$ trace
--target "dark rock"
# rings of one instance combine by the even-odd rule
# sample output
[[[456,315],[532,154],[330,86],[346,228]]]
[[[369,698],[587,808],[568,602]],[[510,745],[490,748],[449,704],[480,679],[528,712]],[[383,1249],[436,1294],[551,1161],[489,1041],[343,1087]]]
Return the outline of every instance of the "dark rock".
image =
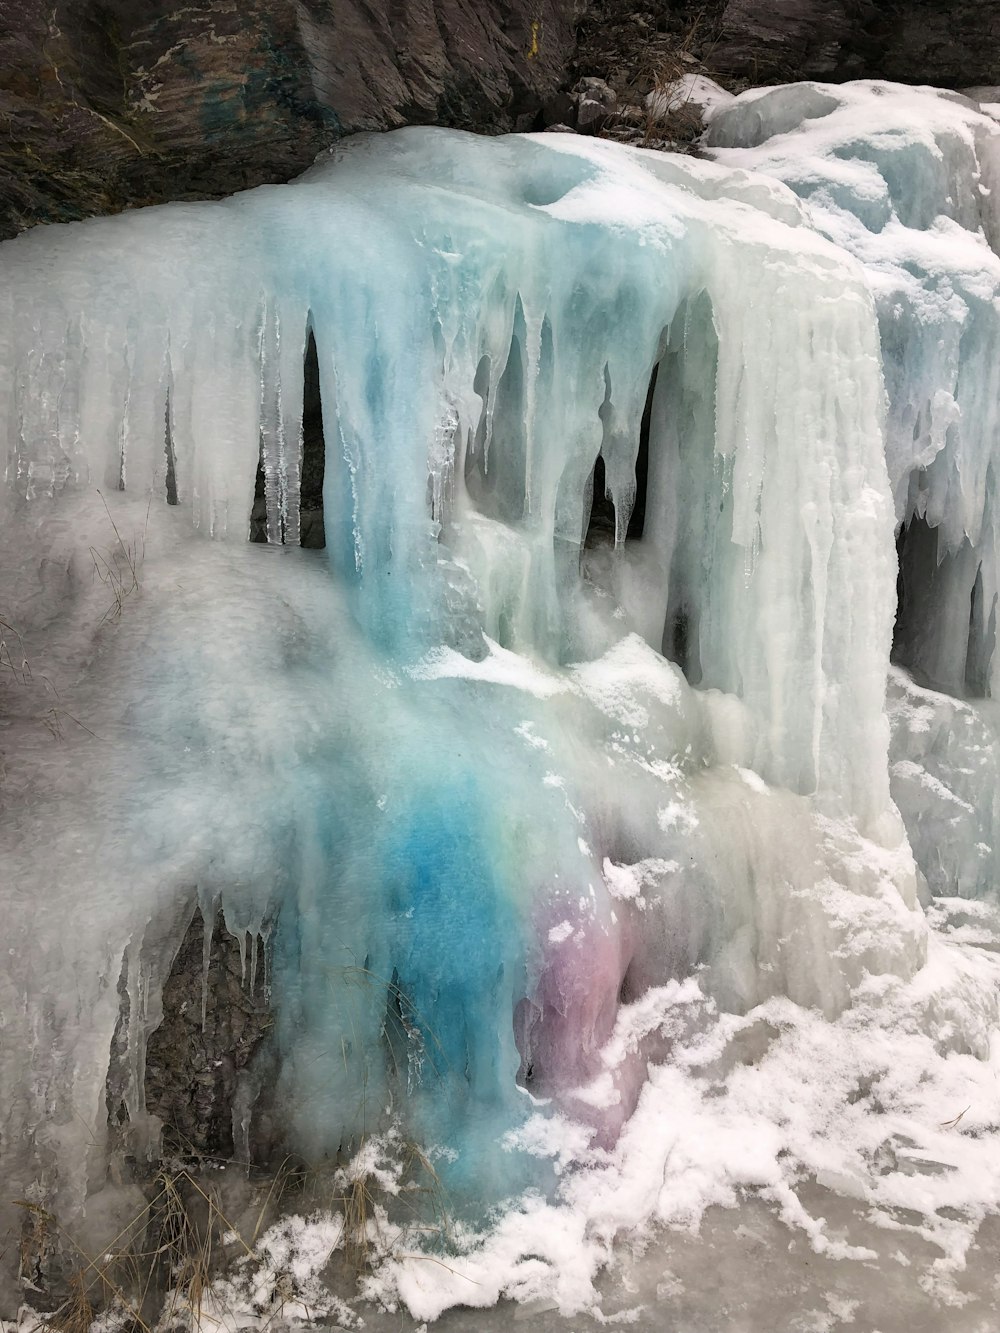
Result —
[[[589,76],[579,79],[573,89],[573,93],[581,98],[586,97],[597,101],[603,105],[612,106],[617,102],[617,96],[604,79]]]
[[[163,1020],[147,1042],[145,1074],[146,1109],[163,1120],[162,1152],[186,1157],[231,1159],[241,1145],[234,1143],[233,1114],[239,1076],[258,1048],[271,1024],[264,941],[229,934],[221,913],[217,916],[205,966],[204,922],[200,911],[196,911],[172,966],[162,997]]]
[[[195,0],[180,6],[165,0],[0,0],[0,114],[5,128],[0,151],[0,237],[37,222],[67,220],[165,200],[219,197],[267,181],[287,180],[307,167],[318,152],[341,133],[421,122],[503,132],[537,117],[543,101],[560,87],[573,46],[579,0],[508,0],[486,7],[469,0],[424,0],[416,5],[393,0]]]
[[[961,88],[959,91],[971,100],[982,105],[1000,105],[1000,86],[994,85],[978,85],[980,86]]]
[[[562,92],[546,100],[542,107],[542,123],[545,128],[557,126],[572,126],[575,120],[576,112],[576,100],[568,93]]]
[[[640,104],[652,89],[670,82],[689,69],[699,64],[707,70],[712,69],[712,53],[719,34],[719,21],[726,0],[654,0],[638,13],[632,0],[591,0],[580,26],[577,49],[573,59],[573,76],[600,76],[617,93],[619,105]]]
[[[616,94],[618,106],[641,105],[649,91],[699,67],[739,88],[784,79],[876,77],[954,87],[1000,84],[1000,9],[993,0],[917,0],[905,6],[894,0],[648,0],[638,8],[632,0],[506,0],[487,6],[465,0],[219,0],[0,0],[0,238],[40,221],[68,220],[171,199],[216,198],[254,185],[293,178],[337,135],[422,121],[492,133],[571,122],[556,96],[579,77],[598,78]],[[600,134],[614,121],[605,99],[584,91],[581,128]]]
[[[809,78],[839,80],[863,77],[956,88],[977,83],[1000,83],[1000,11],[993,0],[956,0],[946,5],[937,0],[915,0],[904,7],[890,0],[769,0],[729,0],[721,17],[719,37],[711,58],[715,68],[727,74],[746,78],[755,83]]]
[[[581,132],[596,133],[606,126],[613,117],[617,109],[617,95],[604,80],[593,77],[587,77],[580,80],[573,89],[576,99],[576,126]]]

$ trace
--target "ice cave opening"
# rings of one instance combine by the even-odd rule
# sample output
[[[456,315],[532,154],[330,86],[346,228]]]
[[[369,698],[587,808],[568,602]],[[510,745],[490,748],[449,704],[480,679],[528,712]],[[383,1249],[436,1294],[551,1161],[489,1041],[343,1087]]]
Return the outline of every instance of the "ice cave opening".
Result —
[[[300,470],[297,532],[294,526],[295,503],[291,515],[282,506],[281,485],[288,486],[287,478],[282,477],[280,461],[275,468],[274,450],[276,442],[261,429],[261,446],[250,523],[249,539],[254,542],[276,542],[280,544],[297,544],[307,549],[321,549],[325,547],[323,515],[323,492],[326,450],[323,428],[323,415],[319,359],[314,332],[311,325],[307,328],[303,366],[301,434],[298,465]],[[172,468],[168,460],[168,503],[171,484]]]
[[[229,1193],[202,1308],[221,1321],[279,1299],[303,1319],[348,1317],[321,1277],[332,1256],[365,1251],[367,1295],[420,1319],[505,1298],[599,1312],[598,1276],[621,1242],[757,1203],[819,1257],[871,1264],[873,1228],[935,1251],[920,1279],[950,1300],[984,1219],[1000,1211],[996,1077],[1000,1062],[1000,717],[993,702],[998,571],[994,487],[1000,406],[1000,262],[995,249],[1000,127],[976,102],[936,90],[858,83],[752,90],[713,108],[700,158],[557,133],[488,139],[423,127],[340,142],[294,184],[31,232],[0,246],[0,421],[5,463],[0,503],[0,783],[7,953],[0,975],[1,1223],[21,1240],[0,1263],[0,1311],[76,1272],[65,1238],[112,1265],[168,1164],[210,1166]]]
[[[990,696],[991,667],[996,647],[996,591],[987,602],[983,574],[983,558],[966,537],[957,551],[939,549],[939,532],[922,517],[916,515],[900,527],[897,542],[899,568],[892,659],[930,687],[952,695],[985,698]]]

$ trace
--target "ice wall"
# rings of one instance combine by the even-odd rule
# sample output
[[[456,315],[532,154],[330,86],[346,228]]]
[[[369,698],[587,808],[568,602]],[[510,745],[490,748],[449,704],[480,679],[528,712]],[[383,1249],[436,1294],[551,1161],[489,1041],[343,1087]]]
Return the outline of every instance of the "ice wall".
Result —
[[[896,648],[899,662],[948,692],[981,694],[996,685],[995,608],[997,595],[996,486],[1000,390],[1000,225],[995,193],[1000,177],[1000,139],[995,121],[958,94],[872,82],[842,86],[800,85],[748,94],[712,114],[707,138],[715,159],[732,166],[749,165],[787,183],[803,201],[812,225],[861,261],[876,302],[888,402],[886,455],[900,536],[901,607]]]
[[[307,327],[316,335],[330,448],[325,501],[329,554],[338,575],[358,588],[357,612],[374,638],[402,654],[446,640],[482,653],[482,634],[555,660],[593,650],[572,615],[589,480],[600,451],[621,545],[634,499],[640,424],[653,366],[668,357],[657,402],[653,487],[670,488],[669,438],[678,412],[698,419],[682,446],[695,455],[688,510],[706,509],[698,534],[681,533],[682,518],[657,502],[644,548],[662,586],[673,562],[703,563],[681,581],[706,585],[676,593],[699,619],[703,683],[743,695],[760,727],[755,750],[760,769],[797,790],[835,790],[866,818],[884,805],[880,727],[845,736],[845,718],[876,708],[892,560],[884,553],[878,352],[860,272],[807,229],[788,194],[702,164],[685,165],[565,139],[484,142],[420,130],[338,149],[291,190],[267,188],[213,208],[174,206],[91,227],[84,275],[78,233],[28,235],[11,248],[7,308],[16,391],[8,400],[12,490],[27,499],[82,485],[174,496],[203,533],[244,541],[260,447],[271,537],[296,541],[302,356]],[[843,594],[846,550],[860,542],[872,550],[872,595],[862,605]],[[663,645],[666,599],[640,611],[651,645]],[[824,674],[867,696],[833,701]],[[833,384],[807,373],[818,363],[838,365]],[[45,265],[48,297],[37,301],[38,265]],[[775,648],[777,623],[792,653]],[[783,689],[783,671],[803,684]]]
[[[105,1071],[123,989],[128,993],[126,1105],[136,1152],[157,1135],[143,1102],[143,1044],[159,1020],[161,983],[194,904],[268,940],[276,1031],[234,1106],[235,1140],[246,1153],[262,1106],[309,1161],[348,1153],[391,1121],[432,1150],[458,1194],[497,1199],[540,1177],[536,1158],[501,1149],[504,1134],[539,1107],[575,1116],[607,1148],[636,1104],[649,1058],[668,1059],[676,1036],[643,998],[693,974],[716,1005],[740,1014],[778,995],[834,1018],[873,977],[912,978],[928,949],[918,874],[890,794],[885,694],[895,603],[894,524],[921,521],[955,556],[949,615],[969,629],[972,586],[980,590],[976,668],[985,680],[995,570],[989,565],[993,259],[965,196],[997,139],[968,104],[881,87],[789,90],[741,98],[711,125],[721,165],[556,135],[490,140],[424,128],[350,141],[290,186],[33,232],[0,248],[0,359],[5,367],[3,527],[6,739],[4,851],[11,960],[2,975],[5,1170],[17,1191],[95,1214],[106,1175]],[[303,358],[310,331],[319,357],[325,445],[325,554],[298,550]],[[857,108],[896,105],[918,125],[907,161],[945,163],[918,191],[880,176],[881,134],[860,131]],[[246,542],[258,466],[264,478],[269,546]],[[933,629],[920,651],[942,652],[953,640]],[[953,219],[936,216],[947,187]]]

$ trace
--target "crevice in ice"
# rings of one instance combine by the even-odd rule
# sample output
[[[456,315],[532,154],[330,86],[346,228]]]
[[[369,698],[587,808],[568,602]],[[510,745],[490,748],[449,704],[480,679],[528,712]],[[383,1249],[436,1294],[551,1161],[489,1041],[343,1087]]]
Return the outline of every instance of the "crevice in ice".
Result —
[[[652,370],[640,425],[640,435],[635,467],[635,497],[628,525],[626,540],[638,540],[643,537],[646,512],[649,463],[650,428],[654,398],[660,365],[658,360]]]
[[[258,967],[252,977],[246,967],[246,937],[229,932],[221,910],[208,931],[200,908],[195,913],[173,961],[162,994],[162,1020],[149,1037],[146,1049],[144,1084],[146,1109],[163,1121],[163,1149],[187,1155],[192,1153],[231,1158],[234,1152],[234,1111],[238,1098],[240,1078],[271,1026],[270,1001],[265,968]],[[262,936],[251,942],[256,951],[268,947]]]
[[[539,1008],[528,997],[523,997],[514,1005],[513,1020],[515,1044],[520,1057],[519,1067],[516,1076],[516,1085],[531,1091],[536,1082],[537,1074],[533,1049],[533,1034],[542,1016]]]
[[[638,974],[639,970],[633,961],[627,965],[620,984],[618,995],[618,1006],[624,1006],[630,1004],[640,997],[644,989]]]
[[[969,633],[965,672],[967,693],[974,697],[988,697],[990,693],[990,679],[991,667],[996,645],[996,623],[997,597],[995,593],[991,599],[987,598],[984,586],[982,564],[977,571],[971,598]]]
[[[307,338],[304,361],[303,410],[302,419],[302,459],[300,537],[300,545],[309,549],[322,549],[326,546],[323,505],[326,447],[323,422],[323,410],[318,350],[313,331],[310,327]]]
[[[694,657],[696,646],[691,631],[695,618],[686,603],[671,606],[665,628],[662,651],[663,655],[680,667],[686,678],[694,683],[700,680],[701,672]]]
[[[480,423],[465,459],[465,487],[474,505],[484,516],[508,523],[516,523],[524,517],[527,493],[528,446],[526,417],[527,373],[526,357],[527,331],[523,306],[518,298],[507,359],[495,389],[492,383],[488,358],[481,359],[476,375],[475,390],[484,399],[484,409]]]
[[[178,499],[176,479],[176,464],[171,417],[171,398],[168,390],[165,401],[164,416],[165,489],[166,501],[168,505],[174,506],[178,505]]]
[[[325,474],[325,441],[318,351],[312,326],[307,329],[303,358],[303,389],[299,446],[298,545],[310,549],[324,549],[326,544],[323,505],[323,490]],[[250,542],[265,543],[269,541],[267,494],[267,466],[265,433],[262,429],[249,536]],[[295,544],[294,513],[282,512],[272,533],[279,533],[281,544]],[[295,449],[295,442],[284,438],[282,445],[284,450]],[[284,500],[289,510],[294,506],[294,496]],[[283,476],[279,490],[287,489],[288,478]]]
[[[267,543],[268,539],[266,516],[265,481],[265,474],[263,452],[262,446],[259,458],[255,482],[254,501],[251,513],[249,539],[250,543]]]
[[[681,303],[667,333],[663,354],[651,375],[640,438],[640,458],[644,441],[646,481],[640,461],[636,460],[637,509],[642,511],[642,536],[663,563],[664,591],[661,652],[680,666],[691,685],[704,683],[737,692],[740,684],[733,667],[727,625],[734,588],[745,582],[739,550],[733,543],[733,502],[730,461],[719,456],[716,447],[716,387],[719,347],[711,298],[703,291]]]
[[[945,547],[939,527],[933,527],[919,514],[900,527],[897,538],[897,611],[893,634],[892,661],[910,672],[920,682],[956,696],[985,697],[990,694],[990,672],[996,644],[996,592],[989,592],[984,581],[984,554],[965,537],[956,551]]]
[[[616,522],[614,501],[607,490],[606,472],[603,454],[598,454],[588,486],[591,496],[588,526],[584,545],[588,548],[614,543]]]

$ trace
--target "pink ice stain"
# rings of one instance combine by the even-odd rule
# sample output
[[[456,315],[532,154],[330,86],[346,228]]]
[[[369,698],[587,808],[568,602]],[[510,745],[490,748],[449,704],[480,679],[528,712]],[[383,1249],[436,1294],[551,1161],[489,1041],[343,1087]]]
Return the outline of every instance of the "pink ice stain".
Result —
[[[633,915],[627,904],[612,903],[599,873],[580,893],[563,893],[548,901],[536,924],[542,959],[536,985],[514,1012],[515,1036],[522,1061],[517,1080],[535,1097],[552,1100],[565,1113],[594,1126],[598,1144],[611,1146],[634,1107],[643,1076],[644,1061],[630,1058],[610,1071],[602,1060],[602,1052],[612,1034],[627,988],[626,978],[637,944]]]

